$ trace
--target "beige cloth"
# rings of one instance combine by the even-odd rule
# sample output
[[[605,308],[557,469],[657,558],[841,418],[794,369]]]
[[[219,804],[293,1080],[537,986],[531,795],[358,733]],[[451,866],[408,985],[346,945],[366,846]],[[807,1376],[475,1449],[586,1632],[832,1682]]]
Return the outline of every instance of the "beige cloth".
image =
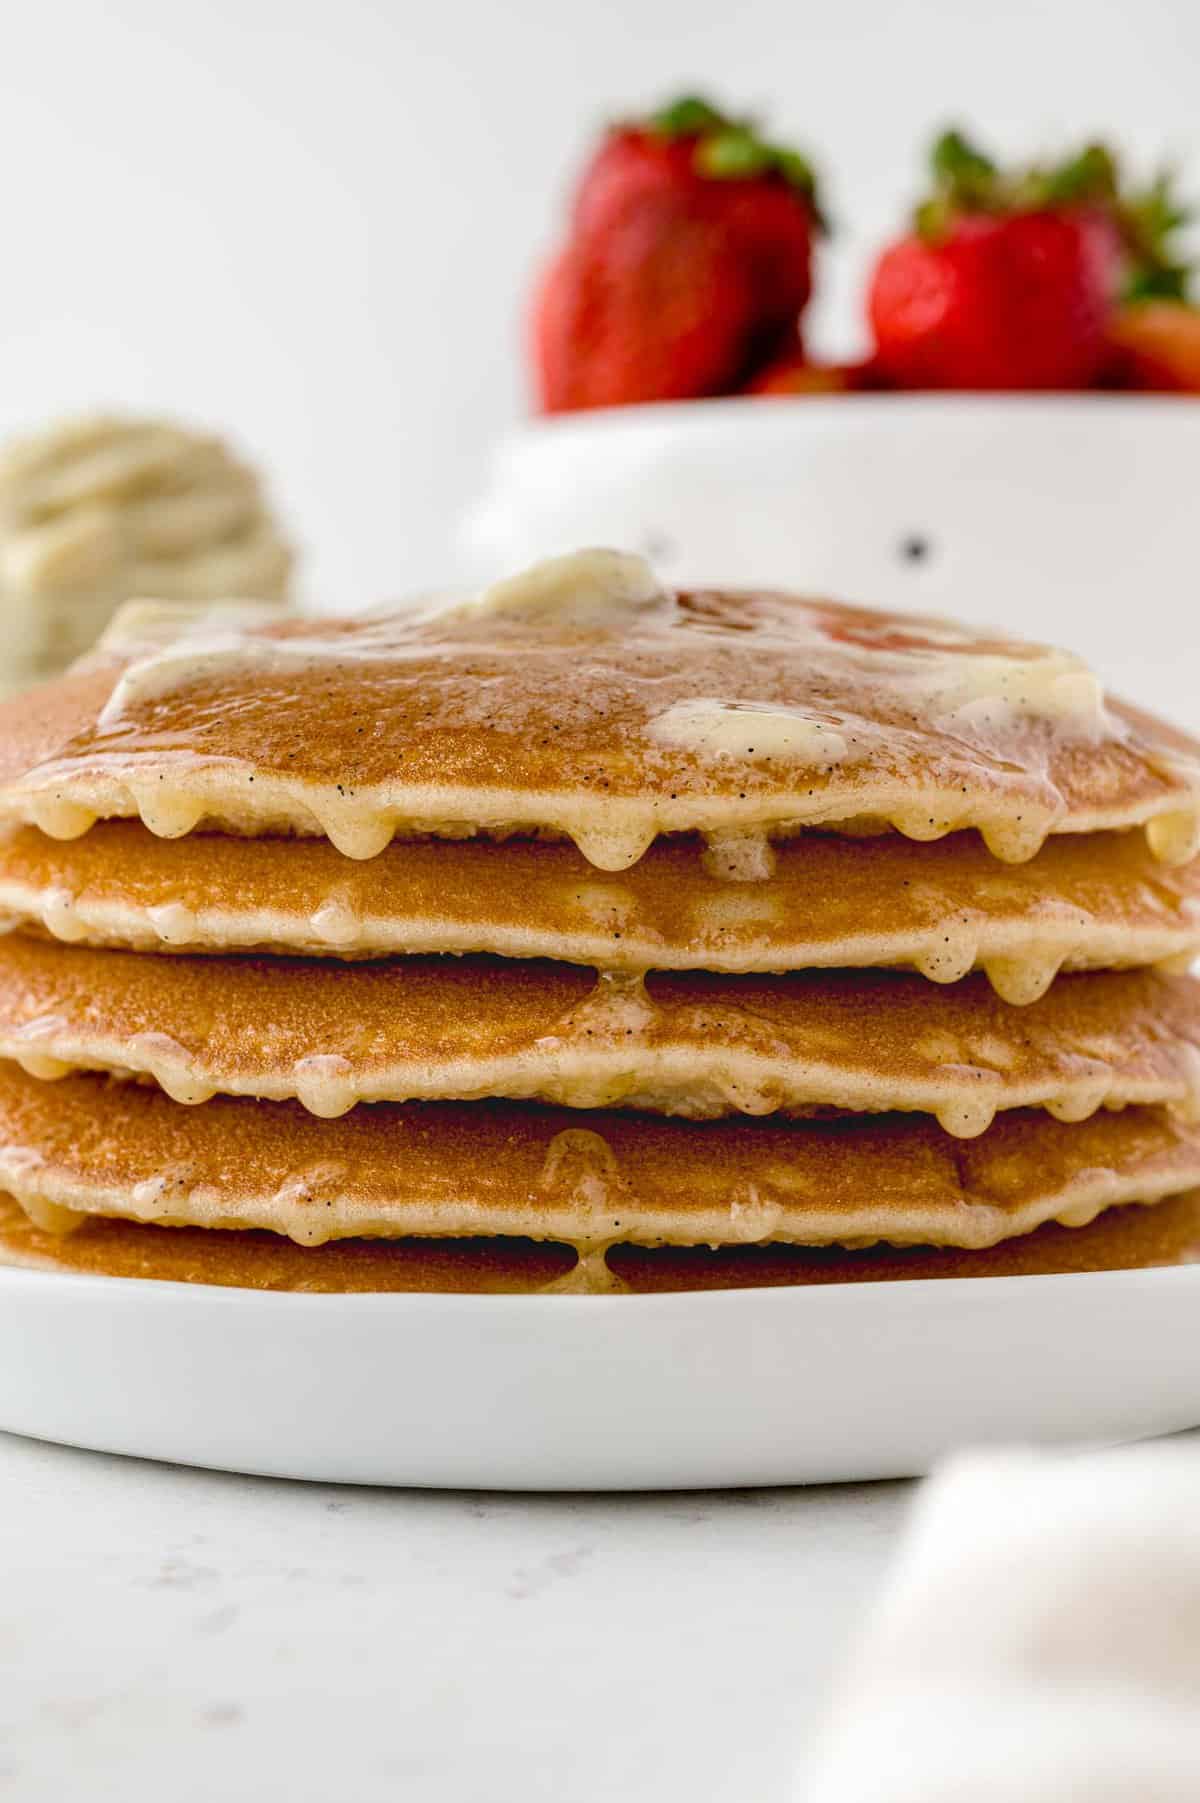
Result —
[[[1197,1803],[1200,1798],[1200,1450],[1163,1446],[1075,1457],[1006,1453],[964,1455],[933,1478],[920,1498],[892,1577],[845,1684],[806,1795],[809,1803]]]

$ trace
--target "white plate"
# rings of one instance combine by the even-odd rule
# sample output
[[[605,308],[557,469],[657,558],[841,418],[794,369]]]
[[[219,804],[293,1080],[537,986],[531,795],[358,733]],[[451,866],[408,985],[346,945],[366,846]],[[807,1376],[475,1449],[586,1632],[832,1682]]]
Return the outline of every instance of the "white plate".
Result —
[[[36,1437],[161,1460],[321,1481],[511,1489],[616,1489],[761,1485],[917,1475],[947,1450],[968,1442],[1117,1440],[1163,1433],[1200,1423],[1200,1267],[635,1297],[302,1296],[124,1279],[0,1269],[0,1427]]]

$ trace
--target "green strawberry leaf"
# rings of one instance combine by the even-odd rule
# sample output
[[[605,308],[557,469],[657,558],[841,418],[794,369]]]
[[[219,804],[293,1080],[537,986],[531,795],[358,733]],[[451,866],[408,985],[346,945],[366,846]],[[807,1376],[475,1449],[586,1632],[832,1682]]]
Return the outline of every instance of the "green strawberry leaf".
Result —
[[[958,199],[965,204],[974,198],[986,200],[993,191],[997,176],[995,165],[966,139],[957,129],[949,129],[936,140],[931,153],[931,164],[936,188],[948,198]]]
[[[806,201],[816,227],[823,231],[829,228],[818,201],[816,177],[808,159],[790,147],[775,144],[762,136],[754,119],[728,116],[701,95],[685,95],[652,113],[641,128],[668,140],[695,139],[694,166],[703,177],[715,180],[744,180],[767,176],[777,176]]]
[[[772,151],[749,129],[742,127],[728,127],[702,136],[697,143],[694,163],[699,172],[717,179],[744,179],[760,175],[775,166]]]
[[[1162,298],[1187,299],[1192,268],[1178,253],[1176,234],[1192,217],[1191,210],[1180,202],[1174,191],[1174,175],[1164,170],[1144,189],[1118,198],[1115,214],[1129,257],[1124,299]]]
[[[685,95],[649,116],[649,128],[660,136],[668,138],[695,136],[705,132],[724,129],[731,123],[702,96]]]
[[[1179,202],[1170,173],[1162,173],[1142,191],[1125,189],[1116,157],[1105,144],[1094,141],[1060,162],[1002,171],[959,130],[950,129],[937,139],[931,151],[932,193],[914,209],[914,228],[928,242],[940,242],[952,231],[957,219],[966,214],[1005,214],[1049,210],[1094,210],[1109,216],[1121,239],[1127,259],[1121,297],[1128,300],[1155,297],[1187,299],[1191,273],[1189,265],[1179,254],[1176,233],[1190,218],[1190,210]]]

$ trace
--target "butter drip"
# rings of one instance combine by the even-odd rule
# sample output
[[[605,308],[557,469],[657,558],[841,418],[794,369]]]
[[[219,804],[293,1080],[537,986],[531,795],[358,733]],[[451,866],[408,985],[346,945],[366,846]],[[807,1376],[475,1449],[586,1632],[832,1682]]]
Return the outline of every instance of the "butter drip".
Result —
[[[534,835],[569,838],[597,868],[616,871],[635,864],[659,835],[700,832],[710,844],[710,870],[742,883],[770,875],[772,841],[813,827],[852,831],[898,830],[920,842],[977,827],[996,858],[1017,863],[1033,856],[1049,833],[1147,824],[1155,855],[1182,861],[1199,846],[1200,759],[1109,711],[1096,677],[1069,654],[921,621],[770,594],[668,593],[642,559],[612,551],[587,551],[545,562],[466,601],[389,609],[354,620],[264,621],[229,609],[189,613],[143,604],[119,620],[99,657],[113,683],[96,719],[9,788],[6,807],[58,837],[77,836],[98,818],[136,812],[156,835],[179,836],[202,824],[239,833],[319,833],[351,859],[373,859],[396,836]],[[1088,764],[1099,762],[1094,806]]]

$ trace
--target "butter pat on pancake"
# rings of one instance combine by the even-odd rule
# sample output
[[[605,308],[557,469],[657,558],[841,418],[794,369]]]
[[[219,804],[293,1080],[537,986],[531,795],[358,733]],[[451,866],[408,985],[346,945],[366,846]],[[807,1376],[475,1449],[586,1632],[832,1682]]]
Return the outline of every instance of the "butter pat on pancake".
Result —
[[[45,1079],[82,1067],[151,1077],[179,1103],[202,1103],[216,1092],[299,1102],[330,1119],[365,1101],[536,1099],[584,1109],[623,1107],[703,1119],[730,1114],[917,1111],[931,1113],[958,1138],[982,1133],[998,1110],[1042,1105],[1064,1120],[1081,1120],[1102,1106],[1161,1103],[1200,1119],[1200,981],[1146,971],[1062,978],[1041,1000],[1019,1011],[997,999],[980,976],[938,988],[915,976],[870,971],[742,977],[667,972],[639,980],[541,961],[423,958],[346,966],[289,959],[207,959],[66,947],[12,936],[0,943],[0,1054]]]
[[[481,840],[395,843],[373,861],[348,862],[326,841],[194,834],[179,842],[159,840],[137,822],[113,820],[70,842],[53,841],[29,826],[0,835],[0,920],[41,928],[60,940],[155,950],[272,950],[346,959],[401,953],[489,953],[516,958],[547,957],[624,973],[653,968],[746,972],[827,967],[911,967],[942,983],[982,967],[1003,999],[1023,1004],[1043,993],[1058,971],[1185,961],[1200,948],[1200,862],[1172,869],[1153,858],[1141,833],[1057,836],[1026,864],[1001,868],[971,832],[922,846],[893,833],[858,839],[811,831],[775,847],[774,873],[764,882],[735,883],[723,858],[693,838],[660,840],[626,873],[599,873],[569,844],[512,839],[502,849]]]
[[[664,591],[638,561],[613,553],[582,553],[530,572],[469,604],[394,610],[361,618],[188,625],[148,647],[118,622],[94,658],[65,679],[0,708],[0,815],[70,839],[101,817],[136,817],[168,839],[207,824],[251,834],[277,830],[327,838],[349,858],[374,858],[394,836],[551,835],[571,839],[594,866],[614,871],[635,864],[660,833],[700,831],[729,849],[741,837],[743,868],[765,874],[768,841],[810,826],[893,828],[921,842],[976,826],[999,858],[1028,859],[1049,834],[1145,825],[1154,854],[1182,863],[1200,842],[1200,747],[1183,735],[1101,694],[1092,674],[1070,655],[925,619],[764,592]]]
[[[592,1256],[610,1244],[911,1243],[984,1247],[1053,1220],[1083,1226],[1107,1206],[1157,1200],[1200,1184],[1200,1129],[1153,1108],[1133,1108],[1066,1125],[1041,1112],[1011,1111],[975,1141],[956,1141],[925,1116],[889,1116],[785,1123],[742,1119],[698,1123],[504,1103],[379,1104],[328,1122],[309,1115],[296,1104],[217,1097],[199,1108],[183,1109],[156,1088],[84,1074],[45,1084],[10,1065],[0,1065],[0,1182],[42,1227],[63,1232],[89,1213],[186,1227],[270,1229],[310,1246],[338,1238],[508,1236],[572,1243]]]

